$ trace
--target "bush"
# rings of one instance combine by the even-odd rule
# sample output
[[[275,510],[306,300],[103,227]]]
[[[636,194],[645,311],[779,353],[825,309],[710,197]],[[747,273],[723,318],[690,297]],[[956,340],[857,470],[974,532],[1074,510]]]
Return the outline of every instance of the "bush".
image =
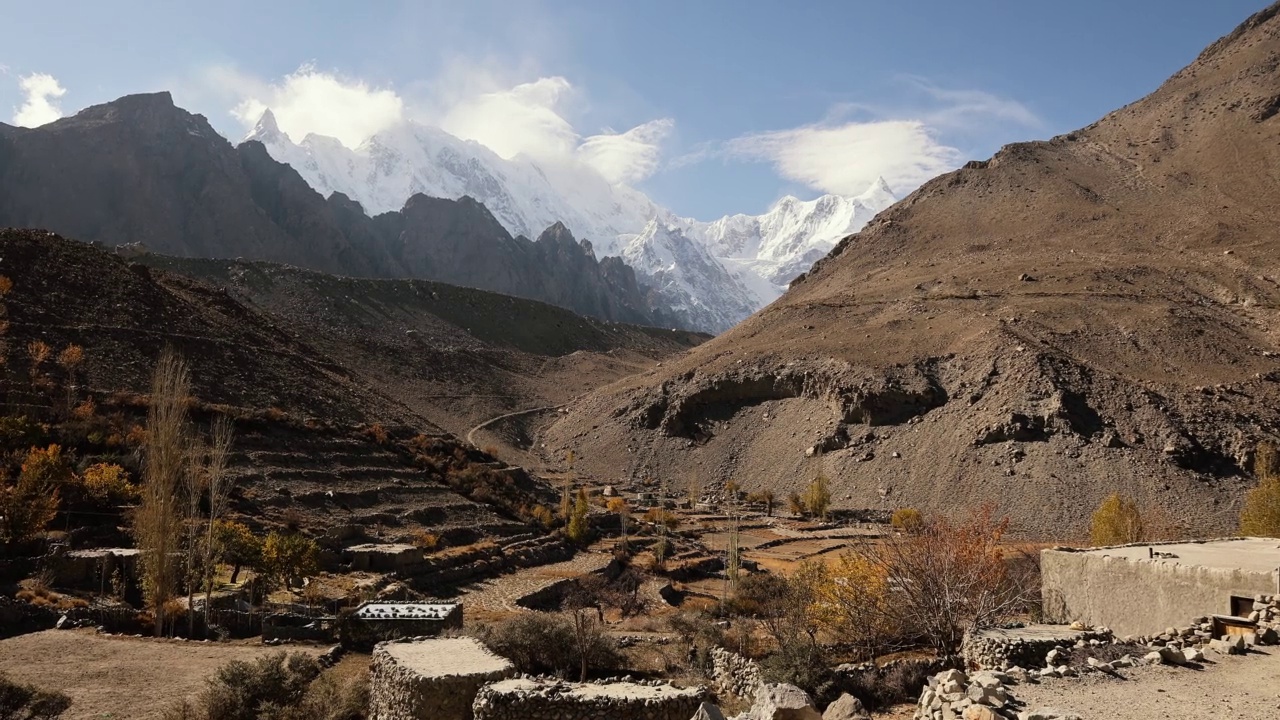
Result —
[[[785,683],[797,686],[809,693],[817,705],[821,707],[833,701],[836,695],[830,665],[821,646],[807,637],[795,637],[780,643],[776,651],[760,662],[762,679],[768,683]]]
[[[411,537],[412,544],[422,549],[427,552],[433,552],[440,548],[441,539],[440,535],[424,530],[419,529],[412,532]]]
[[[16,683],[0,673],[0,720],[53,720],[62,716],[72,704],[70,697],[60,692],[42,690],[30,685]]]
[[[46,436],[45,430],[38,424],[24,415],[0,417],[0,445],[8,447],[29,447],[40,443]]]
[[[304,716],[288,714],[287,709],[300,706],[312,683],[320,674],[320,667],[314,659],[303,653],[287,653],[279,652],[251,661],[233,661],[220,668],[194,703],[183,703],[168,714],[167,720],[256,720],[294,718]]]
[[[130,482],[127,472],[119,465],[108,463],[98,463],[86,468],[83,474],[82,480],[85,491],[91,498],[100,503],[113,502],[124,502],[136,500],[139,496],[139,488]]]
[[[898,530],[905,532],[915,532],[919,530],[923,527],[923,517],[920,511],[914,508],[900,508],[893,512],[891,518],[891,526]]]
[[[1142,516],[1133,500],[1114,492],[1101,503],[1093,515],[1090,528],[1091,544],[1096,547],[1142,542],[1146,537]]]
[[[582,658],[577,649],[578,639],[572,622],[566,616],[544,613],[528,613],[520,615],[495,626],[489,626],[480,631],[480,639],[494,652],[510,660],[520,672],[534,674],[551,674],[561,677],[577,676]],[[606,636],[600,635],[592,638],[586,653],[587,667],[597,673],[611,671],[621,665],[621,658],[613,641]]]

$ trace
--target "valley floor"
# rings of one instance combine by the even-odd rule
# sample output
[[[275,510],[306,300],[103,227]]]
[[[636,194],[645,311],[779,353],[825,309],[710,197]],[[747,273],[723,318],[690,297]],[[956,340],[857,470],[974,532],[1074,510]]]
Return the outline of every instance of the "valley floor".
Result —
[[[163,640],[100,635],[92,630],[50,630],[0,640],[0,672],[19,682],[34,684],[41,688],[65,692],[74,702],[62,720],[144,720],[161,718],[166,710],[184,698],[194,697],[218,668],[233,660],[250,660],[279,650],[263,646],[255,640],[242,643],[211,643]],[[323,649],[292,645],[289,650],[319,654]]]

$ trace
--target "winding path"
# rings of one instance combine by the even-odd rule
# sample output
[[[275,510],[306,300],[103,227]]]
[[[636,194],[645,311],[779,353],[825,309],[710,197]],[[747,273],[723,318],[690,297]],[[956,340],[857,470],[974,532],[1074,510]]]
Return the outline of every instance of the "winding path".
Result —
[[[485,420],[468,431],[466,436],[466,440],[469,444],[474,445],[474,434],[490,425],[503,420],[525,415],[556,410],[565,407],[568,403],[558,405],[538,407],[504,414]]]

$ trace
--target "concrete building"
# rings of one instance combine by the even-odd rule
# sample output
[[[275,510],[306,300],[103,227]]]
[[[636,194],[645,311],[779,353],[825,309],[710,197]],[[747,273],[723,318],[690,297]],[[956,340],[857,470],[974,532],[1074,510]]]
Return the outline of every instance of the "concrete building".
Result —
[[[1042,551],[1041,562],[1043,603],[1046,622],[1064,623],[1080,621],[1089,625],[1110,627],[1117,635],[1148,635],[1162,632],[1167,627],[1185,627],[1195,618],[1205,616],[1242,616],[1251,613],[1255,596],[1280,594],[1280,540],[1263,538],[1236,538],[1193,542],[1144,544],[1088,549],[1056,548]]]

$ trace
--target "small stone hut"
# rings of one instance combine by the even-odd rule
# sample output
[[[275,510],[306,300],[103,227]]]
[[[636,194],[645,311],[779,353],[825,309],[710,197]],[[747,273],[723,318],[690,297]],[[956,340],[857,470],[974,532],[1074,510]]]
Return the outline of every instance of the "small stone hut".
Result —
[[[486,683],[510,677],[516,672],[510,662],[492,653],[474,638],[458,637],[380,643],[374,650],[371,661],[370,678],[370,720],[473,720],[472,705],[479,689]]]
[[[340,640],[344,646],[354,649],[368,649],[380,642],[399,639],[437,636],[449,629],[461,629],[463,625],[463,610],[461,604],[444,602],[394,602],[370,601],[361,605],[353,612],[342,619],[339,630]]]

